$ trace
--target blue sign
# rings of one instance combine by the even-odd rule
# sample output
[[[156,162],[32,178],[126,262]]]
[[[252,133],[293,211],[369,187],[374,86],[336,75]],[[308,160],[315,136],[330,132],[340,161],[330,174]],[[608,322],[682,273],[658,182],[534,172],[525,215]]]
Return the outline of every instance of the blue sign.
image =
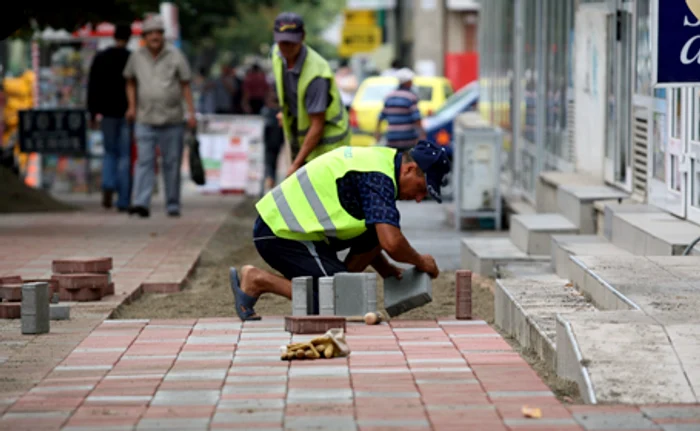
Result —
[[[700,84],[700,0],[655,0],[654,51],[654,81],[657,86],[675,86],[696,85]]]

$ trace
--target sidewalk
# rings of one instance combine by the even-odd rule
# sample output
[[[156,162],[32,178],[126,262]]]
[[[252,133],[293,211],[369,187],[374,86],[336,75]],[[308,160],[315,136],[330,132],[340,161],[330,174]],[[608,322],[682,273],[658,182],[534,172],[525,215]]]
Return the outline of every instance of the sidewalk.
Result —
[[[68,196],[67,200],[85,208],[82,212],[68,213],[0,215],[0,275],[20,275],[25,279],[50,278],[52,259],[80,256],[85,257],[113,257],[112,279],[115,284],[115,295],[103,298],[100,302],[71,303],[71,321],[51,321],[51,333],[43,337],[21,335],[19,320],[0,320],[0,394],[11,396],[23,393],[37,383],[121,303],[136,297],[144,291],[176,291],[195,264],[202,249],[234,206],[240,201],[241,197],[202,196],[189,193],[184,194],[183,216],[179,219],[167,218],[162,203],[162,196],[154,198],[151,219],[140,219],[100,208],[98,194]]]
[[[378,326],[349,325],[347,338],[352,352],[348,359],[285,362],[279,359],[279,346],[292,341],[280,318],[266,318],[262,321],[243,325],[233,319],[213,319],[162,321],[105,321],[39,384],[12,404],[5,400],[7,409],[0,422],[1,430],[172,430],[187,431],[216,429],[251,430],[488,430],[612,430],[623,429],[688,430],[700,428],[699,407],[618,407],[562,406],[530,367],[483,321],[398,321]],[[527,419],[520,413],[523,405],[542,408],[543,419]],[[680,417],[681,424],[661,425],[675,420]]]

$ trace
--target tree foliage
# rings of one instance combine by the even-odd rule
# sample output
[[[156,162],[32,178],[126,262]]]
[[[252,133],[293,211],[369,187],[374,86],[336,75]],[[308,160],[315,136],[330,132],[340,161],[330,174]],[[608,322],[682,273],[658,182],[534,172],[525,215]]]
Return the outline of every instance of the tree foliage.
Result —
[[[0,41],[22,30],[26,36],[31,28],[30,23],[33,19],[40,28],[48,26],[58,29],[74,30],[87,23],[97,23],[102,21],[117,22],[130,22],[135,19],[143,17],[144,13],[158,11],[161,0],[65,0],[57,1],[35,0],[24,0],[18,1],[8,0],[0,13]],[[288,0],[172,0],[179,8],[182,38],[191,40],[210,37],[215,29],[228,23],[230,19],[260,8],[271,9]],[[311,8],[319,7],[323,3],[336,3],[332,1],[310,0],[290,1]]]

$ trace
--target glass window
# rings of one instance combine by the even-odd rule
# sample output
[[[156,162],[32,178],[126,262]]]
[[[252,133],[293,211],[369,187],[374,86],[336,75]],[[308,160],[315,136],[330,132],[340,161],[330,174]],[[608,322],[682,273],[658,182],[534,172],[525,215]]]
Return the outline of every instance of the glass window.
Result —
[[[572,8],[569,1],[553,0],[546,0],[545,9],[548,13],[546,26],[547,32],[546,36],[547,48],[545,52],[546,60],[546,66],[543,72],[546,76],[546,119],[545,150],[557,157],[562,157],[566,139],[566,119],[567,59],[569,22],[568,17]]]
[[[523,96],[525,107],[525,119],[522,132],[524,138],[531,143],[535,143],[537,87],[536,86],[537,80],[536,57],[537,35],[537,14],[536,0],[525,0],[524,15],[525,15],[524,32],[523,67],[524,72],[523,83]]]
[[[651,30],[651,13],[650,15],[651,0],[637,0],[636,33],[636,84],[635,89],[637,94],[652,96],[652,46],[650,28]]]
[[[451,85],[446,83],[445,85],[444,83],[444,96],[446,100],[452,96],[453,94],[453,90],[451,86]]]
[[[697,89],[693,89],[691,92],[691,97],[689,102],[691,107],[690,129],[690,133],[689,140],[697,142],[700,141],[700,91]]]
[[[700,208],[700,162],[696,159],[692,159],[692,167],[691,186],[692,190],[691,195],[691,204],[693,207]]]

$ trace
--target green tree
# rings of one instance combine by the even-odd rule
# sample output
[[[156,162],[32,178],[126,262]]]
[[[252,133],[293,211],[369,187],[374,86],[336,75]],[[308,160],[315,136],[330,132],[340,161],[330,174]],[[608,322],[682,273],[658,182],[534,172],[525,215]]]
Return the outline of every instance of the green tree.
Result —
[[[333,58],[337,56],[336,48],[323,40],[322,34],[343,9],[346,1],[332,1],[326,0],[321,2],[290,0],[278,0],[267,6],[253,5],[241,6],[237,15],[228,19],[228,22],[215,30],[213,36],[219,48],[230,50],[238,55],[255,54],[261,54],[261,48],[273,44],[273,35],[274,19],[279,13],[284,11],[296,13],[303,17],[306,30],[306,42],[327,58]]]

